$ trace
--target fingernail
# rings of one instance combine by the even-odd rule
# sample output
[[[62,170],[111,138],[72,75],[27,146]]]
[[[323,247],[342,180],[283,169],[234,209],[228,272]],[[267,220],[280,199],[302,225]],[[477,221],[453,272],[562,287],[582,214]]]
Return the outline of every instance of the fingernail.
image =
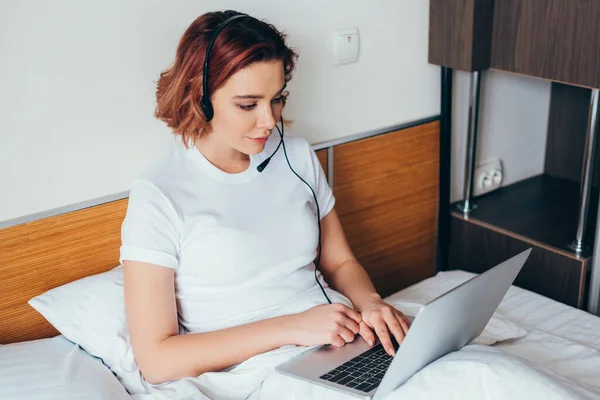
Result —
[[[374,345],[374,341],[375,340],[371,339],[370,338],[369,343],[372,347]]]

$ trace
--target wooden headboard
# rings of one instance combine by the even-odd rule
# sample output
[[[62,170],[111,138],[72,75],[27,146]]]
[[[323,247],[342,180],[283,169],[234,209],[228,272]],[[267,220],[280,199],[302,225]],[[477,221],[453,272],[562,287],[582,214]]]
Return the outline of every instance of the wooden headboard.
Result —
[[[333,178],[332,186],[336,200],[336,207],[350,244],[358,259],[367,270],[379,292],[385,296],[421,280],[434,275],[439,197],[439,121],[429,122],[365,138],[356,138],[344,143],[321,146],[317,153],[325,171]],[[107,271],[118,265],[121,224],[126,212],[127,198],[6,228],[0,230],[0,344],[50,337],[59,334],[40,314],[28,305],[28,300],[48,290],[87,276]]]

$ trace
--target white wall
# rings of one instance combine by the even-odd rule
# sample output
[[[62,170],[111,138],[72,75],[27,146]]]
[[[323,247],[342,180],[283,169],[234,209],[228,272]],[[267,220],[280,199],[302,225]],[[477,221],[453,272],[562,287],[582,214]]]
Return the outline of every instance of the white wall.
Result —
[[[503,163],[504,175],[503,186],[543,173],[551,84],[547,81],[496,71],[485,71],[482,75],[480,101],[480,112],[476,158],[476,164],[495,158],[500,158]],[[470,74],[462,71],[454,71],[453,96],[451,180],[451,201],[463,199],[464,168],[467,136]]]
[[[193,19],[206,11],[233,8],[267,19],[288,33],[290,42],[300,53],[299,63],[290,87],[291,94],[285,117],[296,120],[293,130],[315,143],[439,114],[439,67],[427,64],[428,20],[428,1],[400,0],[357,1],[331,0],[178,1],[108,0],[93,2],[73,0],[4,0],[0,5],[0,191],[0,221],[18,217],[127,190],[133,178],[168,150],[174,139],[165,125],[153,118],[155,82],[161,70],[171,63],[180,36]],[[483,79],[478,161],[500,156],[504,163],[505,185],[542,172],[550,85],[546,82],[497,72],[486,72]],[[452,176],[452,201],[462,197],[462,188],[468,100],[468,74],[456,71],[454,85]],[[359,63],[335,67],[330,42],[331,30],[357,26],[361,35]]]
[[[171,63],[180,36],[192,20],[206,11],[229,8],[237,9],[268,20],[288,33],[290,42],[300,53],[298,68],[290,85],[291,95],[285,117],[296,120],[294,130],[314,143],[439,114],[439,68],[427,64],[428,1],[405,0],[352,1],[344,0],[284,0],[224,1],[108,0],[98,1],[62,0],[4,0],[0,5],[0,177],[0,221],[18,217],[127,190],[132,179],[167,150],[174,139],[164,125],[153,118],[155,82],[161,70]],[[330,40],[331,30],[358,26],[360,34],[360,58],[358,63],[334,68]]]

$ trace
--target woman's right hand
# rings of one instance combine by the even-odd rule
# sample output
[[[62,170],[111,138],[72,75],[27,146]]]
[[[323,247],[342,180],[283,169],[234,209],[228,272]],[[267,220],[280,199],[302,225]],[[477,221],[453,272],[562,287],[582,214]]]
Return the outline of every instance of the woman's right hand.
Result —
[[[330,344],[336,347],[341,347],[345,344],[351,342],[355,339],[355,335],[359,332],[359,325],[362,320],[360,313],[342,304],[337,303],[317,306],[301,313],[288,316],[291,318],[289,328],[291,328],[291,337],[295,344],[303,346],[308,346]]]

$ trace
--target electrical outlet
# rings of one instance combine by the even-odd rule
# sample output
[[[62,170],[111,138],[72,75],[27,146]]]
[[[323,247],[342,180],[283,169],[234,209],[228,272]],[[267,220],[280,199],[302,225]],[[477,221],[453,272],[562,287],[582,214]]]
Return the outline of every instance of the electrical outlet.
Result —
[[[492,191],[497,189],[501,186],[503,179],[503,167],[500,159],[494,159],[484,162],[483,162],[476,166],[473,179],[473,195],[478,196]]]

